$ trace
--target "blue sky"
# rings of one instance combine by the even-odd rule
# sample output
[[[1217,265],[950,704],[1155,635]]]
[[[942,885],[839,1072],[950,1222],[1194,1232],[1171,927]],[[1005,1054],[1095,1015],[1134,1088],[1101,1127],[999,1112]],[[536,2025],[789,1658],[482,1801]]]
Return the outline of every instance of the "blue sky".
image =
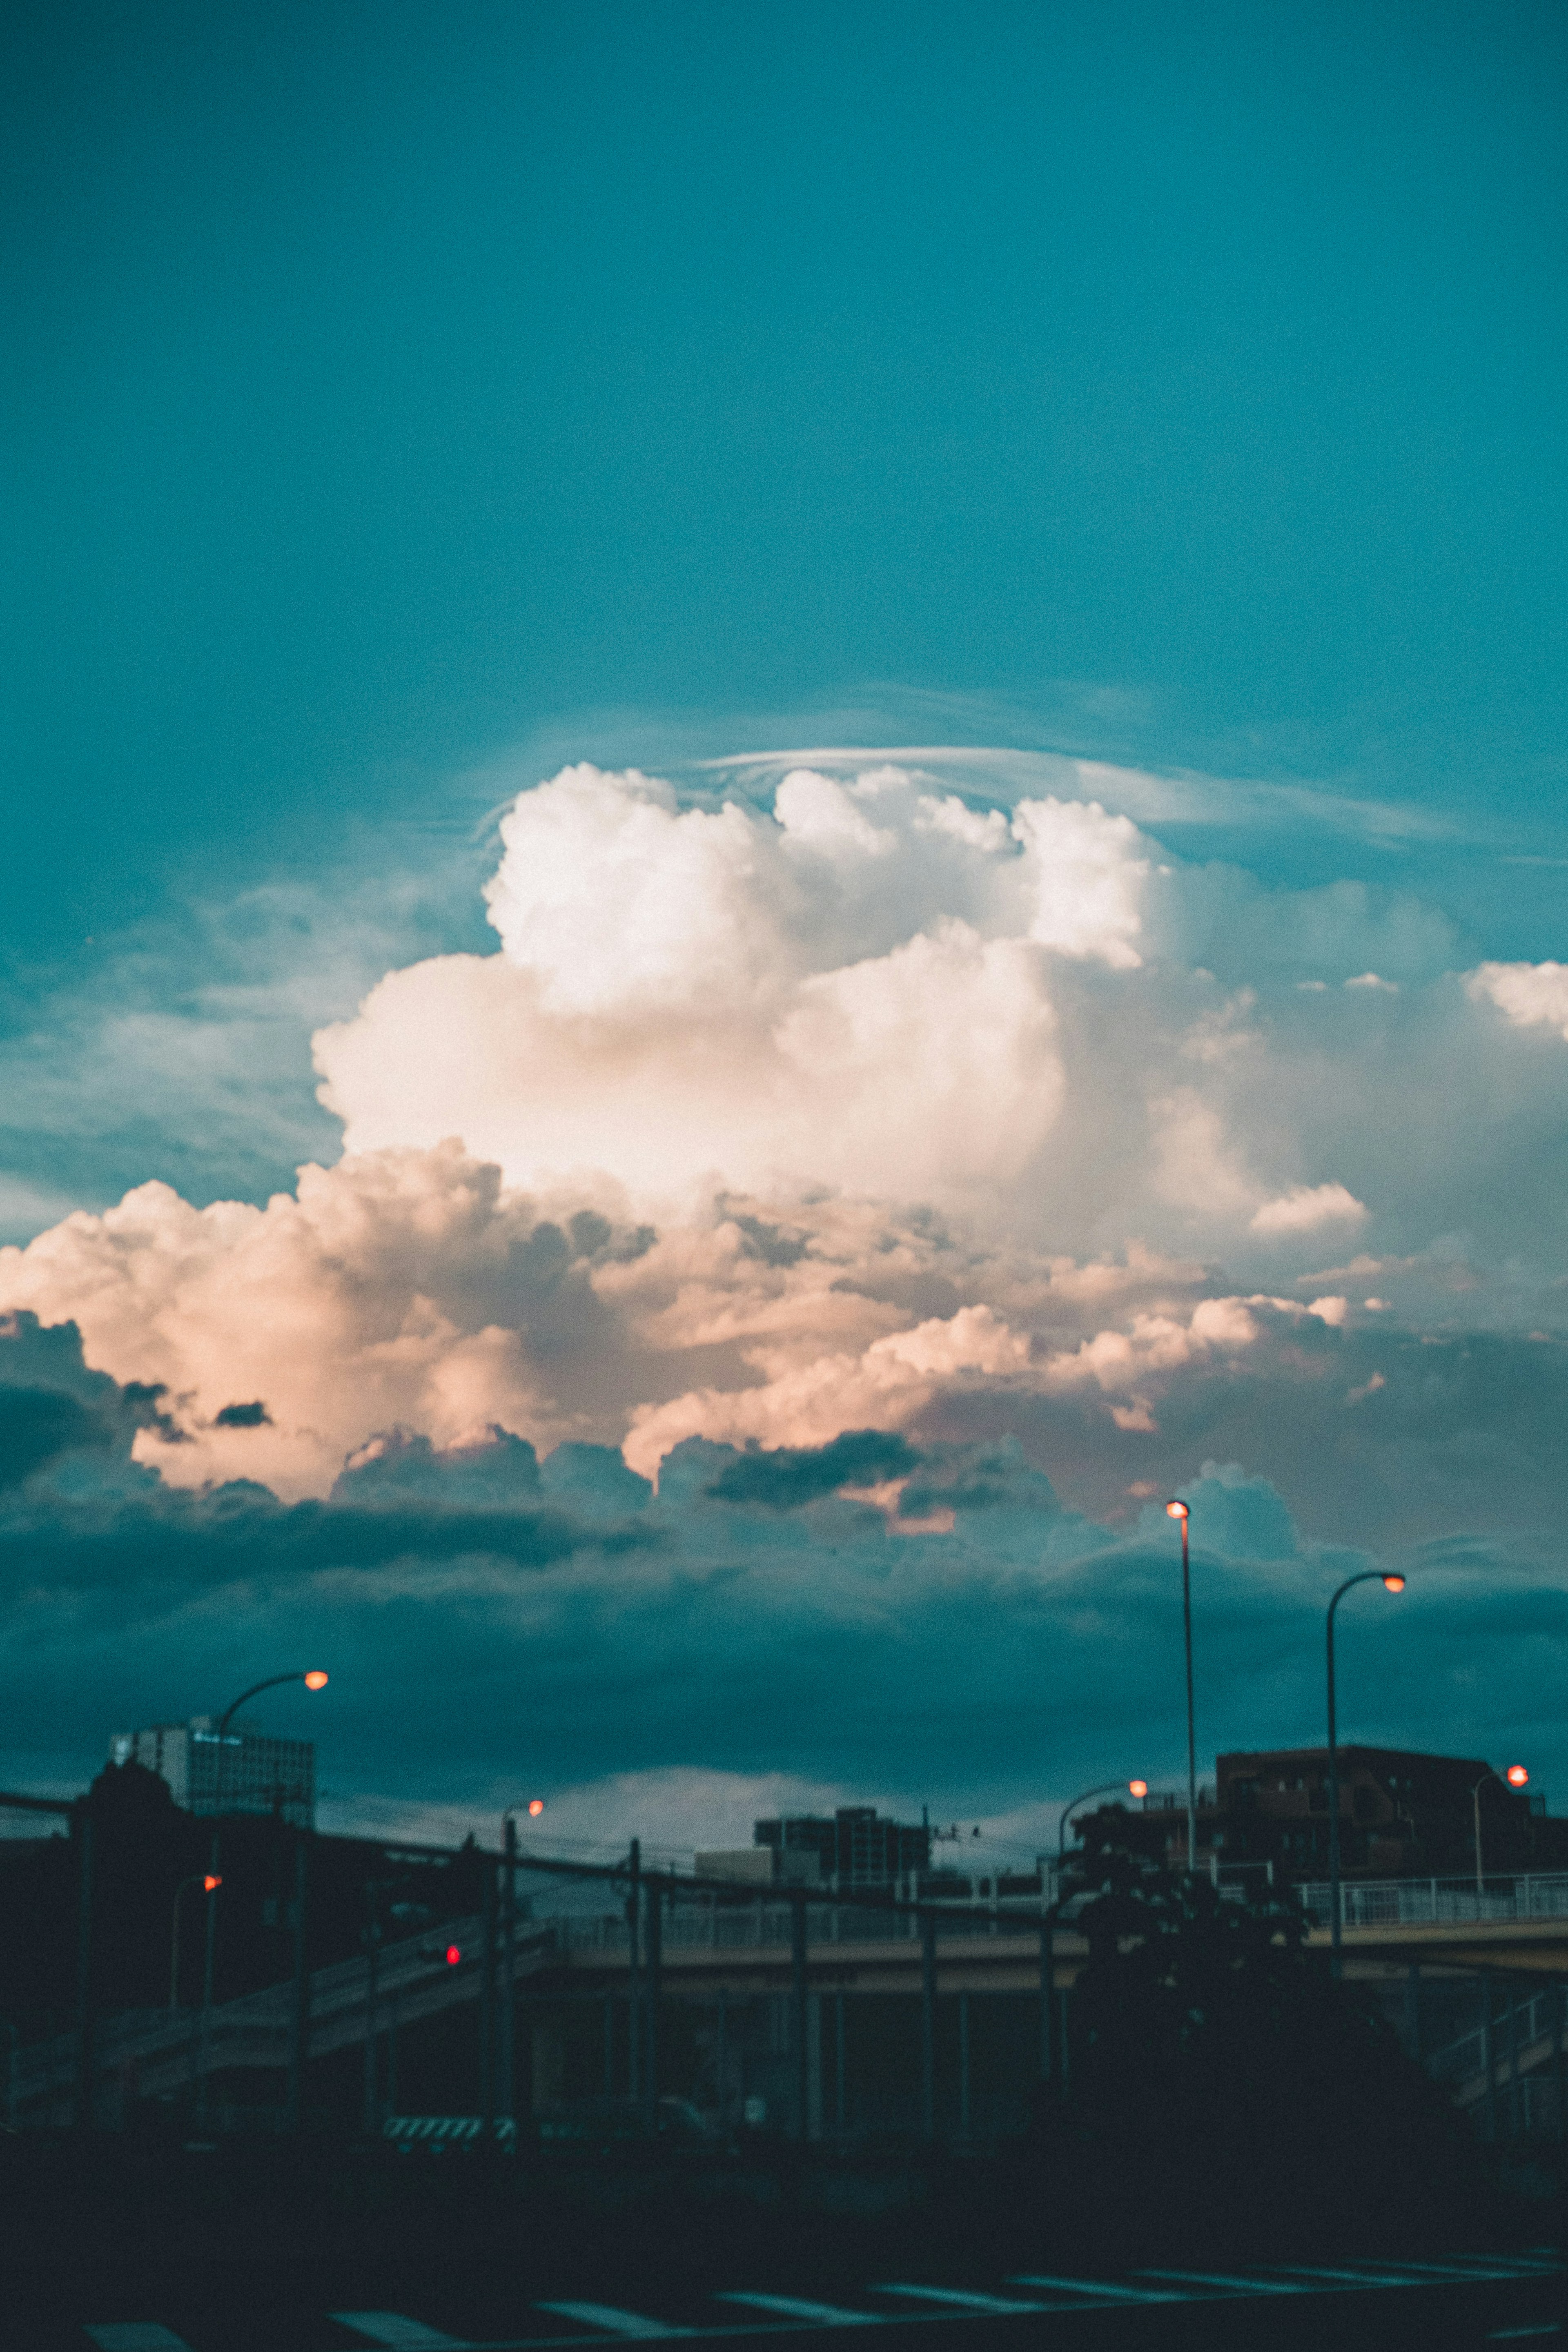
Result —
[[[1564,26],[1547,6],[532,6],[67,5],[5,33],[6,856],[0,859],[0,1304],[79,1327],[89,1371],[38,1373],[20,1326],[4,1381],[61,1440],[20,1469],[25,1529],[123,1509],[180,1514],[205,1482],[247,1479],[329,1513],[344,1459],[398,1428],[463,1466],[492,1421],[536,1444],[625,1445],[642,1474],[681,1443],[816,1448],[864,1420],[929,1451],[1017,1444],[1083,1536],[1067,1549],[1142,1586],[1143,1485],[1261,1480],[1295,1530],[1284,1553],[1227,1519],[1226,1574],[1326,1573],[1314,1548],[1455,1546],[1454,1576],[1498,1575],[1548,1642],[1564,1578],[1540,1457],[1568,1299],[1564,720]],[[166,1710],[336,1588],[319,1561],[254,1622],[218,1551],[197,1602],[145,1584],[132,1544],[111,1624],[143,1628],[145,1705]],[[658,1783],[680,1820],[762,1783],[756,1738],[675,1734],[656,1708],[644,1733],[574,1750],[584,1834]],[[915,1645],[942,1654],[944,1537],[882,1497],[812,1505],[795,1594],[908,1559]],[[811,1656],[837,1617],[716,1612],[707,1658]],[[58,1401],[91,1376],[166,1393],[130,1458]],[[750,1576],[773,1538],[670,1504],[658,1540],[706,1579],[718,1525]],[[1024,1539],[960,1508],[952,1544],[1000,1592]],[[850,1789],[870,1768],[824,1735],[787,1760],[804,1789]],[[565,1662],[614,1586],[614,1549],[552,1622]],[[1240,1737],[1274,1686],[1237,1653],[1221,1713]],[[98,1695],[48,1751],[62,1780],[96,1753]],[[504,1770],[491,1730],[451,1770],[453,1804]],[[343,1768],[365,1792],[397,1774],[366,1727]],[[970,1799],[1022,1822],[1028,1780],[995,1771]],[[984,1708],[984,1659],[973,1706],[929,1748],[947,1778]],[[1074,1781],[1105,1760],[1081,1726],[1048,1763]],[[93,1610],[66,1580],[58,1655]],[[236,1433],[216,1414],[258,1396],[268,1423]],[[1450,1718],[1484,1746],[1486,1705],[1454,1699]],[[907,1798],[926,1768],[900,1759],[879,1785]],[[1445,1745],[1441,1705],[1405,1727]]]

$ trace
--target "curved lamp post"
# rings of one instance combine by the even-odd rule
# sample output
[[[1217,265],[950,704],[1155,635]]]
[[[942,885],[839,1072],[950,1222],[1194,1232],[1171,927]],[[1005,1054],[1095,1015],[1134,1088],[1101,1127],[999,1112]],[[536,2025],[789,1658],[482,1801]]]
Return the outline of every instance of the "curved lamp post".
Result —
[[[1377,1580],[1392,1594],[1404,1591],[1405,1580],[1402,1575],[1364,1570],[1343,1580],[1328,1603],[1326,1625],[1327,1708],[1330,1822],[1331,1972],[1336,1981],[1341,1974],[1342,1914],[1340,1813],[1337,1738],[1334,1634],[1334,1615],[1341,1600],[1354,1585]]]
[[[1516,1764],[1507,1768],[1503,1776],[1489,1769],[1479,1778],[1472,1788],[1477,1895],[1479,1899],[1484,1894],[1481,1823],[1479,1797],[1480,1788],[1489,1781],[1494,1781],[1516,1790],[1523,1789],[1528,1783],[1530,1774],[1525,1767]]]
[[[209,1868],[205,1876],[206,1900],[203,1985],[200,2021],[202,2061],[198,2101],[204,2112],[206,2105],[208,2033],[213,1994],[216,1944],[216,1894],[222,1882],[218,1873],[220,1832],[215,1824],[211,1843]],[[299,1682],[314,1694],[326,1686],[330,1677],[323,1669],[297,1670],[267,1677],[244,1690],[226,1709],[217,1723],[216,1736],[218,1746],[215,1820],[221,1820],[224,1797],[225,1739],[229,1723],[239,1708],[265,1690]]]
[[[1167,1516],[1178,1521],[1181,1528],[1184,1629],[1185,1668],[1188,1764],[1187,1834],[1186,1864],[1189,1874],[1195,1874],[1197,1866],[1197,1810],[1195,1764],[1195,1737],[1190,1590],[1189,1535],[1190,1506],[1182,1498],[1173,1498],[1165,1505]]]
[[[1138,1780],[1097,1785],[1073,1800],[1061,1812],[1058,1832],[1058,1860],[1065,1858],[1065,1833],[1068,1820],[1077,1808],[1093,1797],[1123,1790],[1138,1799],[1147,1795],[1147,1781]]]

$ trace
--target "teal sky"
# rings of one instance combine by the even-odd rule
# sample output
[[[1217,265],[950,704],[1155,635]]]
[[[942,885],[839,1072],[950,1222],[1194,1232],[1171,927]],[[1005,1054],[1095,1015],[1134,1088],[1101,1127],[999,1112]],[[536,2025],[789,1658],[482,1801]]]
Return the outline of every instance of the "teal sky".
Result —
[[[1000,740],[1375,792],[1499,826],[1537,855],[1563,786],[1563,17],[1550,5],[563,5],[62,4],[12,18],[5,61],[6,848],[0,922],[24,994],[72,974],[82,943],[209,892],[352,855],[357,827],[467,825],[483,794],[453,780],[532,742],[612,755],[635,735],[644,760],[801,740]],[[1540,889],[1521,874],[1504,921],[1500,952],[1539,952]]]
[[[1171,1492],[1194,1498],[1202,1750],[1318,1737],[1322,1600],[1348,1562],[1398,1561],[1411,1599],[1347,1631],[1344,1720],[1362,1737],[1525,1759],[1563,1802],[1568,1577],[1557,1469],[1568,1383],[1568,665],[1564,626],[1568,21],[1556,5],[1012,0],[54,0],[0,30],[0,1659],[29,1700],[0,1739],[0,1778],[79,1786],[114,1725],[217,1708],[277,1655],[322,1654],[333,1674],[331,1786],[378,1801],[499,1807],[549,1759],[563,1834],[726,1839],[785,1801],[971,1805],[1027,1855],[1055,1820],[1041,1794],[1182,1763]],[[723,1482],[762,1445],[794,1495],[742,1505]],[[888,1478],[845,1482],[839,1439],[873,1429]]]

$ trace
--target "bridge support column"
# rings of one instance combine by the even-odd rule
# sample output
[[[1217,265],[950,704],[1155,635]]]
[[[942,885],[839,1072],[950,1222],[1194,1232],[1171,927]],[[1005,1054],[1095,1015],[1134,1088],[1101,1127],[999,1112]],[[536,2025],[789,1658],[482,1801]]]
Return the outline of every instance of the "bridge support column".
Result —
[[[1485,2078],[1488,2139],[1494,2144],[1498,2137],[1498,2110],[1494,2041],[1494,2008],[1492,1971],[1483,1969],[1480,1973],[1482,2002],[1481,2018],[1481,2053]]]
[[[1421,2006],[1422,1983],[1419,1961],[1412,1961],[1409,1965],[1407,1978],[1406,2008],[1407,2039],[1410,2054],[1417,2065],[1424,2064],[1424,2044]]]
[[[515,1821],[509,1811],[505,1819],[502,1897],[502,1971],[500,2021],[500,2111],[502,2120],[515,2123],[517,2109],[516,2021],[517,1832]]]
[[[487,1863],[482,1889],[481,1930],[482,1942],[479,2009],[480,2110],[484,2141],[493,2140],[497,2070],[496,2000],[497,1882],[494,1866]]]
[[[95,2012],[93,1970],[93,1818],[88,1800],[74,1804],[70,1816],[70,1833],[77,1849],[78,1938],[76,1999],[77,2066],[75,2122],[81,2130],[90,2129],[94,2117],[95,2064]]]
[[[1556,2108],[1556,2131],[1559,2141],[1568,2140],[1568,2085],[1565,2082],[1564,2040],[1568,2038],[1568,1979],[1559,1979],[1555,1984],[1552,2006],[1553,2033],[1553,2072]]]
[[[1054,1921],[1048,1918],[1042,1922],[1039,1932],[1039,2076],[1043,2084],[1049,2086],[1055,2083],[1054,1948]]]
[[[921,2130],[926,2141],[936,2137],[936,1923],[933,1912],[927,1910],[919,1914],[921,1948]]]
[[[646,1907],[647,1957],[646,2027],[643,2049],[645,2126],[650,2138],[657,2135],[658,2109],[658,2021],[662,1955],[663,1896],[661,1885],[655,1881],[647,1885]]]
[[[843,1990],[835,1993],[835,2125],[837,2135],[842,2138],[847,2128],[846,2034],[846,2004]]]
[[[961,2140],[967,2145],[971,2136],[970,1995],[966,1990],[959,1993],[959,2126]]]
[[[306,1833],[300,1831],[296,1839],[293,1910],[294,1961],[293,1997],[291,2007],[288,2102],[288,2127],[296,2134],[304,2129],[311,1992],[307,1959],[307,1908],[309,1880],[309,1846]]]
[[[807,2076],[806,2137],[814,2141],[820,2140],[823,2135],[823,1995],[809,1994],[807,2009]]]
[[[807,1947],[808,1918],[804,1896],[791,1902],[792,1958],[792,1996],[791,2037],[795,2073],[793,2124],[793,2137],[801,2141],[808,2136],[810,2102],[809,2011]]]

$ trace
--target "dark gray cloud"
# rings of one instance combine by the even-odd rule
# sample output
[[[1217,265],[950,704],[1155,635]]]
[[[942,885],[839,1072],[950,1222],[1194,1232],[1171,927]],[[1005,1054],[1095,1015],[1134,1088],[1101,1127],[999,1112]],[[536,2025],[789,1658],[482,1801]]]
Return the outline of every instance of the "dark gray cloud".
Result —
[[[233,1403],[221,1408],[214,1418],[214,1426],[231,1429],[255,1428],[270,1425],[271,1419],[262,1400]]]
[[[658,1495],[607,1447],[569,1443],[546,1454],[499,1427],[451,1450],[395,1430],[360,1449],[325,1500],[287,1504],[255,1481],[176,1490],[132,1458],[133,1436],[158,1407],[84,1368],[75,1334],[16,1320],[0,1337],[0,1454],[16,1470],[0,1500],[0,1659],[10,1692],[4,1770],[83,1779],[114,1727],[216,1709],[258,1674],[320,1662],[333,1676],[321,1704],[285,1695],[275,1716],[316,1734],[325,1784],[447,1802],[525,1780],[548,1795],[619,1776],[703,1769],[927,1795],[942,1811],[1008,1811],[1123,1770],[1174,1780],[1183,1742],[1178,1551],[1158,1490],[1113,1528],[1067,1508],[1016,1435],[916,1441],[873,1431],[769,1454],[694,1438],[668,1457]],[[1522,1753],[1549,1788],[1568,1764],[1553,1697],[1568,1664],[1568,1603],[1559,1555],[1495,1510],[1489,1526],[1412,1537],[1398,1555],[1412,1575],[1405,1597],[1358,1594],[1342,1626],[1342,1714],[1358,1737],[1465,1752]],[[1374,1554],[1310,1539],[1270,1477],[1189,1453],[1180,1483],[1191,1500],[1202,1751],[1321,1737],[1322,1608],[1335,1581]],[[1399,1347],[1384,1354],[1390,1389],[1422,1381],[1455,1421],[1478,1413],[1496,1461],[1510,1463],[1507,1397],[1526,1384],[1510,1357]],[[840,1490],[902,1479],[901,1522]],[[1363,1366],[1332,1332],[1312,1344],[1339,1384]],[[903,1533],[900,1524],[951,1513],[949,1533]],[[1412,1403],[1396,1394],[1389,1447]]]

